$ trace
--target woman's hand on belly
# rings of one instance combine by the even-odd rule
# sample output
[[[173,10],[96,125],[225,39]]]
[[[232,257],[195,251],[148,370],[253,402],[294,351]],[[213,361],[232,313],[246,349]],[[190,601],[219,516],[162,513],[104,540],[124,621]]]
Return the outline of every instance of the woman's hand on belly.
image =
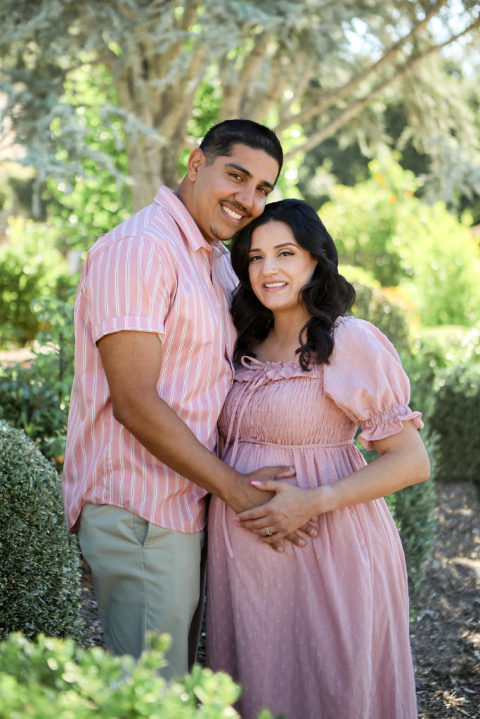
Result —
[[[245,497],[236,497],[236,502],[228,502],[236,512],[240,512],[239,516],[244,516],[247,506],[251,512],[261,511],[269,499],[274,499],[278,486],[284,482],[278,482],[282,478],[294,477],[295,473],[293,469],[288,467],[264,467],[252,472],[241,476],[245,481],[243,488],[245,492]],[[282,552],[284,548],[284,539],[299,547],[306,547],[305,535],[311,538],[317,536],[318,532],[317,527],[309,521],[310,515],[306,521],[296,525],[295,529],[277,534],[274,539],[270,533],[270,527],[267,534],[270,539],[268,543],[277,551]],[[263,534],[256,529],[241,525],[246,529],[261,536],[265,536],[265,528]],[[271,479],[272,475],[278,479]],[[272,486],[269,490],[266,485]]]
[[[265,543],[272,544],[287,536],[300,530],[312,537],[318,535],[318,530],[312,523],[312,493],[317,490],[302,489],[295,485],[281,481],[266,481],[258,482],[254,480],[252,484],[259,490],[274,494],[270,501],[252,509],[241,512],[235,519],[239,526],[257,534]]]

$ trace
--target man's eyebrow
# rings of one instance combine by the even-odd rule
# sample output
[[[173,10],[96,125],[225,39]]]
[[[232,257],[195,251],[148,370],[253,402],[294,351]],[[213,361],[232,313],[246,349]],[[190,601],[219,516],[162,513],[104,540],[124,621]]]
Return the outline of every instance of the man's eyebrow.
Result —
[[[248,177],[252,177],[252,174],[245,168],[237,164],[232,162],[233,163],[227,163],[224,167],[236,169],[238,170]],[[258,183],[266,186],[273,190],[274,186],[273,184],[266,180],[263,180]]]

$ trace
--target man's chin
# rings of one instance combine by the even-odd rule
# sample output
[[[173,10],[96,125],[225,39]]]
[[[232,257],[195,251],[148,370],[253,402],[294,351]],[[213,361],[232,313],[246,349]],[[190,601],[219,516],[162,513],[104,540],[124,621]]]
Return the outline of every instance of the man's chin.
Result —
[[[237,231],[241,229],[245,225],[241,224],[238,228],[224,229],[210,227],[210,236],[206,239],[209,241],[220,241],[225,242],[230,240]]]

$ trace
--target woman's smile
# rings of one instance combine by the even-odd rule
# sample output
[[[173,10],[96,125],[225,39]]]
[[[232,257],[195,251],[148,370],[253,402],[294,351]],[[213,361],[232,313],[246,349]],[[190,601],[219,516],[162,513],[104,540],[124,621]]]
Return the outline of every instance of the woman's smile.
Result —
[[[300,294],[301,290],[311,279],[317,263],[307,250],[303,249],[297,242],[291,228],[283,222],[272,221],[259,226],[253,231],[251,242],[251,247],[249,253],[249,277],[252,288],[259,301],[274,313],[289,310],[303,310]]]

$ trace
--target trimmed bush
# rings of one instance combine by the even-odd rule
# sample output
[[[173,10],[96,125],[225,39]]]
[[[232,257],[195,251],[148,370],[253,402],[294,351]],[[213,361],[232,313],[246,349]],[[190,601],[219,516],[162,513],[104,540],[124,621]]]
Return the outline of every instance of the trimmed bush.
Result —
[[[29,639],[41,632],[56,637],[70,636],[80,638],[82,627],[81,616],[80,558],[75,538],[66,532],[60,478],[53,466],[26,435],[0,420],[0,639],[15,631],[22,631]]]
[[[448,481],[463,480],[480,483],[480,331],[479,327],[468,329],[453,326],[421,331],[415,343],[414,351],[407,361],[407,368],[412,384],[412,406],[423,411],[427,431],[438,438],[430,454],[436,461],[435,478]]]
[[[440,326],[435,328],[424,328],[418,331],[410,354],[406,356],[405,366],[411,382],[412,394],[412,406],[421,410],[424,414],[424,422],[429,425],[429,419],[434,413],[438,389],[444,384],[445,379],[453,368],[479,362],[480,358],[480,328],[467,328],[460,326]]]
[[[14,634],[0,646],[0,693],[2,697],[0,719],[28,716],[34,719],[49,719],[54,711],[56,719],[87,719],[92,716],[101,719],[118,719],[124,716],[133,719],[240,719],[232,705],[240,693],[240,689],[227,674],[213,672],[196,665],[190,673],[180,680],[168,683],[158,675],[158,668],[165,664],[164,653],[168,646],[168,637],[151,638],[149,651],[144,652],[137,663],[130,656],[114,657],[100,648],[82,649],[71,640],[61,641],[40,635],[35,643],[28,642],[22,635]],[[270,713],[262,712],[263,719],[271,717]]]
[[[437,377],[437,386],[430,423],[440,440],[436,452],[437,474],[438,480],[451,481],[474,481],[480,489],[480,368],[477,355],[469,363],[448,368]]]

